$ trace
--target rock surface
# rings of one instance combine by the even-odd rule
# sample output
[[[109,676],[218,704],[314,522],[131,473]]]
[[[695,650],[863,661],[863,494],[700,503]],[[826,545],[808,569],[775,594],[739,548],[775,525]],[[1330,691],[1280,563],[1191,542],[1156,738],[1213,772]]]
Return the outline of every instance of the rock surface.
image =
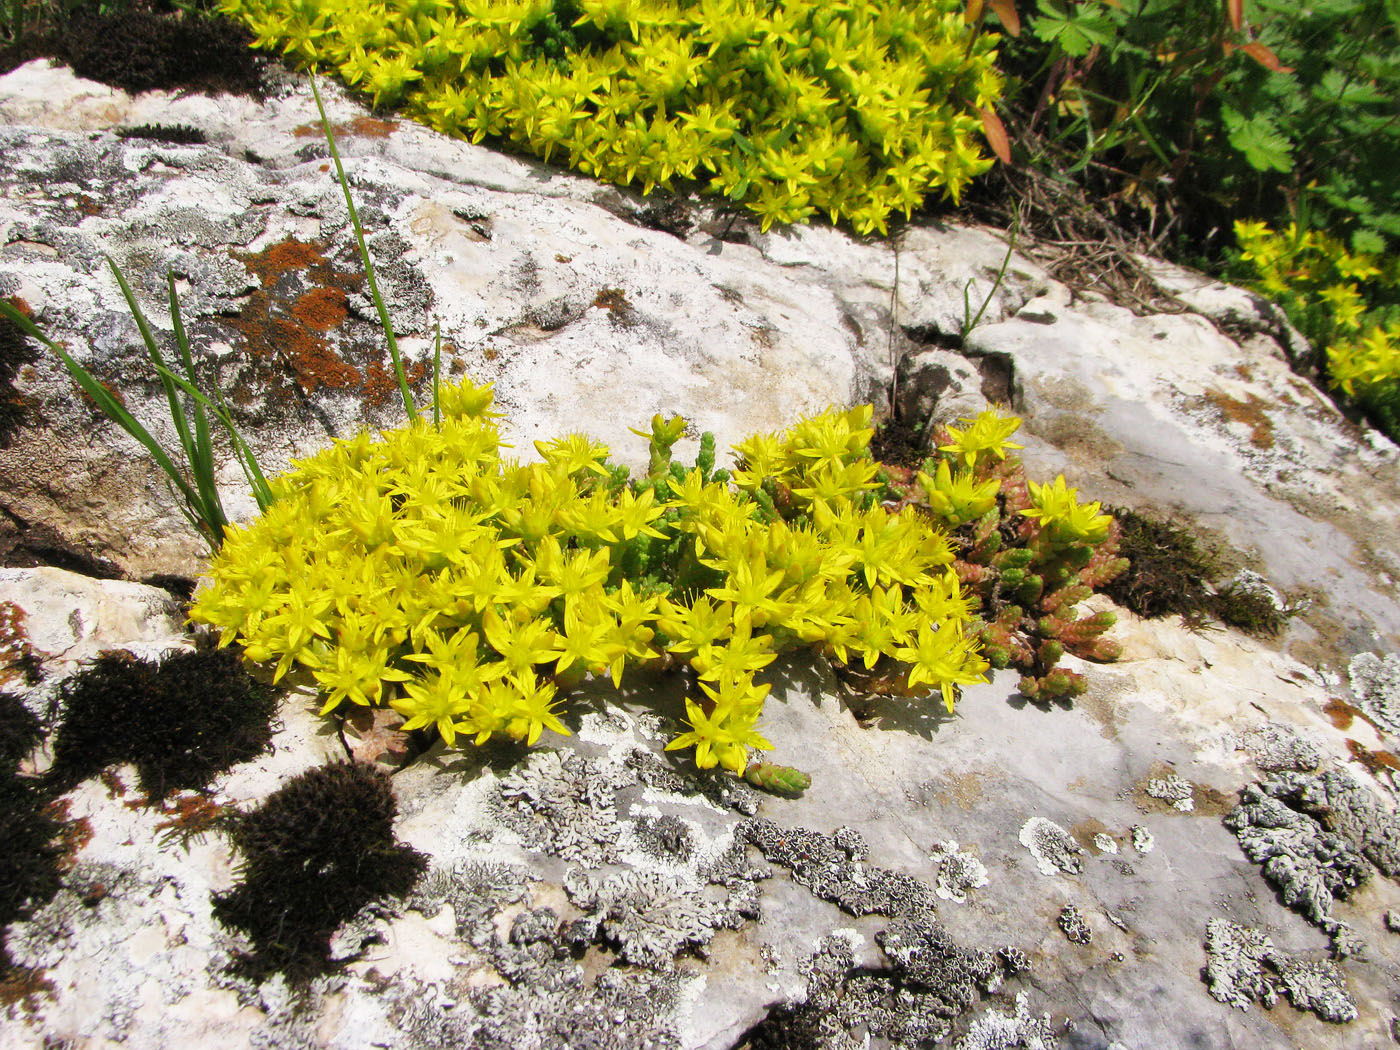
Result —
[[[1393,652],[1399,640],[1396,448],[1354,428],[1288,366],[1284,334],[1241,293],[1161,271],[1200,312],[1139,318],[1107,302],[1079,301],[1018,256],[979,326],[959,343],[965,285],[980,303],[1005,249],[989,232],[913,225],[893,247],[818,227],[763,234],[701,206],[686,238],[647,228],[645,201],[556,170],[374,117],[332,92],[331,113],[421,398],[437,318],[447,359],[496,384],[508,435],[525,455],[533,439],[584,429],[635,460],[643,446],[625,432],[658,411],[681,411],[727,444],[826,404],[897,395],[912,413],[980,407],[981,392],[1009,398],[1027,421],[1030,476],[1064,470],[1085,497],[1193,514],[1292,600],[1313,599],[1277,644],[1119,614],[1120,662],[1082,666],[1090,691],[1073,706],[1028,704],[1009,675],[966,690],[956,712],[885,697],[862,703],[858,722],[828,668],[802,659],[776,665],[764,726],[780,760],[813,774],[802,798],[764,796],[725,776],[700,776],[661,750],[682,715],[680,682],[633,678],[619,697],[603,682],[570,699],[568,738],[547,733],[536,750],[432,751],[395,775],[398,839],[431,859],[409,899],[372,905],[338,931],[331,947],[344,970],[299,992],[229,970],[241,942],[212,917],[211,898],[235,884],[237,859],[219,831],[168,841],[178,809],[143,806],[120,769],[63,797],[72,835],[64,890],[5,934],[11,957],[34,974],[27,995],[5,995],[4,1044],[238,1047],[574,1047],[909,1046],[1373,1048],[1390,1044],[1400,1011],[1400,945],[1384,916],[1396,913]],[[120,94],[39,61],[0,80],[0,294],[23,297],[43,326],[124,393],[133,412],[158,430],[164,407],[102,255],[116,257],[158,322],[164,270],[174,268],[206,376],[229,394],[253,444],[272,470],[358,428],[401,420],[307,87],[290,82],[273,102]],[[161,483],[46,356],[19,374],[32,417],[0,455],[11,522],[41,523],[133,574],[198,572],[202,554]],[[52,683],[98,649],[188,644],[166,591],[43,568],[0,573],[0,655],[36,654],[50,680],[5,682],[52,725]],[[285,699],[274,751],[218,779],[209,801],[247,810],[296,773],[347,753],[304,690]],[[1318,885],[1299,915],[1267,881],[1280,856],[1318,861]],[[211,144],[180,146],[116,138],[110,129],[140,123],[195,124]],[[1223,822],[1238,803],[1277,825],[1256,851]],[[1332,893],[1323,862],[1342,858],[1346,893]]]

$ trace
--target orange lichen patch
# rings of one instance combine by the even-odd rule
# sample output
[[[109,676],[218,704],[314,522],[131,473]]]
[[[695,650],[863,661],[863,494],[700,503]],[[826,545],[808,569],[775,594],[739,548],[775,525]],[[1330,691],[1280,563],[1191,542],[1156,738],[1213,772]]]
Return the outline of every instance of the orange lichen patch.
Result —
[[[367,405],[375,407],[384,407],[401,396],[397,379],[385,359],[386,355],[382,355],[367,364],[364,388],[364,399]],[[420,361],[408,364],[405,368],[405,375],[410,387],[419,383],[426,374],[426,363]]]
[[[598,292],[593,303],[593,307],[606,309],[615,316],[631,310],[632,304],[627,300],[624,290],[617,288],[604,288]]]
[[[293,305],[291,311],[294,318],[308,327],[320,332],[329,331],[345,321],[348,315],[347,299],[345,293],[337,288],[322,287],[314,289],[299,297]]]
[[[68,872],[75,866],[82,851],[93,838],[94,832],[90,821],[86,818],[75,820],[68,820],[68,804],[60,799],[50,803],[45,808],[45,812],[61,826],[57,839],[61,852],[57,865],[60,871]]]
[[[161,803],[158,811],[168,817],[156,825],[156,830],[168,841],[177,841],[183,845],[214,828],[229,810],[205,796],[196,793],[177,796]]]
[[[1400,770],[1400,760],[1392,753],[1382,750],[1370,750],[1358,741],[1348,738],[1346,742],[1352,758],[1366,768],[1374,776],[1378,778],[1384,777],[1393,779]]]
[[[1204,397],[1231,422],[1243,424],[1249,428],[1251,444],[1256,448],[1267,449],[1274,447],[1273,423],[1264,411],[1270,405],[1252,393],[1247,394],[1247,401],[1236,400],[1218,389],[1213,388],[1206,391]]]
[[[361,271],[341,272],[325,257],[322,246],[289,238],[256,253],[231,253],[260,281],[260,288],[251,295],[237,317],[225,322],[243,336],[248,356],[270,368],[278,364],[291,372],[303,393],[310,394],[319,387],[337,390],[362,388],[365,379],[359,369],[332,350],[324,335],[348,320],[348,293],[359,290],[365,278]],[[281,279],[292,274],[304,288],[287,304]],[[235,388],[235,403],[246,404],[251,398]]]
[[[388,138],[398,127],[398,122],[383,120],[365,115],[360,115],[349,121],[332,124],[332,134],[337,137],[349,134],[370,138]],[[324,130],[320,123],[309,123],[293,128],[293,135],[298,138],[311,137],[324,137]]]
[[[359,386],[364,382],[359,370],[336,355],[322,339],[295,322],[278,320],[271,323],[270,327],[276,338],[274,346],[293,371],[304,393],[310,394],[321,385],[331,389],[346,389]]]
[[[257,253],[233,253],[234,257],[242,261],[249,271],[258,277],[264,287],[268,286],[284,273],[330,266],[319,246],[289,238]]]
[[[13,602],[0,602],[0,686],[4,686],[23,676],[22,666],[35,655],[29,642],[24,624],[27,617],[25,610]]]
[[[1340,730],[1347,730],[1360,712],[1356,708],[1342,700],[1335,698],[1331,698],[1327,702],[1323,710],[1336,728]]]

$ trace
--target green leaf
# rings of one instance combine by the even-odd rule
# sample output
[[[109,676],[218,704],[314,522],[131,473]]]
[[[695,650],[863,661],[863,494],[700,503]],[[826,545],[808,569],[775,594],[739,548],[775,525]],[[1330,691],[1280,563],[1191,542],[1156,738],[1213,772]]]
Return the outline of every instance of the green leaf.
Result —
[[[1279,131],[1276,124],[1265,114],[1256,114],[1247,118],[1226,103],[1220,111],[1231,145],[1243,154],[1251,167],[1260,172],[1271,170],[1287,173],[1293,169],[1292,148],[1290,143]]]
[[[1048,43],[1057,43],[1064,52],[1073,57],[1082,57],[1096,45],[1107,47],[1112,46],[1117,36],[1117,26],[1112,18],[1102,13],[1092,13],[1090,8],[1081,5],[1068,10],[1057,0],[1039,0],[1039,9],[1043,13],[1032,21],[1034,35]]]
[[[1360,229],[1353,232],[1351,240],[1353,252],[1357,254],[1371,254],[1378,255],[1384,253],[1386,246],[1385,239],[1372,230]]]

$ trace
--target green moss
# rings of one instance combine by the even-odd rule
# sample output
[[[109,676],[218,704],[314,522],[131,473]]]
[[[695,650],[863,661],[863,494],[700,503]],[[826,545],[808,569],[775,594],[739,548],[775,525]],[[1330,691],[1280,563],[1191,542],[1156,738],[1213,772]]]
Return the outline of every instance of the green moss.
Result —
[[[1119,551],[1130,560],[1131,568],[1104,588],[1109,597],[1142,617],[1155,618],[1176,614],[1194,629],[1213,619],[1255,636],[1274,637],[1281,631],[1290,614],[1277,601],[1263,580],[1231,582],[1218,587],[1212,586],[1227,571],[1221,554],[1203,545],[1186,527],[1133,510],[1115,509],[1121,534]]]
[[[259,978],[277,970],[295,981],[307,980],[329,968],[329,939],[337,927],[373,900],[385,896],[403,896],[410,891],[427,864],[422,854],[395,842],[392,824],[397,810],[387,775],[365,764],[336,763],[303,772],[270,796],[256,810],[233,819],[229,835],[241,855],[238,886],[214,899],[214,915],[222,922],[249,935],[255,950],[240,961],[239,968]]]
[[[1290,616],[1290,611],[1280,607],[1274,595],[1265,587],[1248,585],[1241,582],[1232,582],[1223,586],[1211,597],[1210,610],[1221,622],[1255,636],[1274,638],[1281,632]]]
[[[85,10],[76,12],[55,35],[55,57],[67,62],[77,75],[119,88],[132,94],[153,90],[197,90],[260,96],[263,60],[248,48],[253,39],[242,26],[223,20],[172,17],[138,10],[104,12]]]
[[[9,693],[0,693],[0,775],[10,775],[17,770],[21,761],[35,747],[40,735],[40,725],[37,719],[23,704],[19,698]]]
[[[103,654],[61,687],[62,715],[54,743],[54,763],[49,776],[59,787],[68,787],[117,763],[134,763],[143,788],[153,800],[162,799],[173,790],[205,788],[213,777],[261,753],[271,740],[270,720],[277,704],[277,692],[253,680],[231,650],[193,650],[168,655],[158,664],[120,653]]]
[[[1104,591],[1116,602],[1146,619],[1176,614],[1192,617],[1209,611],[1212,599],[1210,581],[1219,577],[1222,568],[1215,554],[1206,548],[1184,527],[1132,510],[1117,508],[1112,511],[1118,520],[1120,532],[1119,550],[1131,562],[1131,569],[1108,584]]]
[[[192,126],[180,124],[169,125],[147,123],[140,125],[119,128],[116,133],[120,138],[159,141],[180,144],[203,144],[207,142],[207,137],[201,129]]]

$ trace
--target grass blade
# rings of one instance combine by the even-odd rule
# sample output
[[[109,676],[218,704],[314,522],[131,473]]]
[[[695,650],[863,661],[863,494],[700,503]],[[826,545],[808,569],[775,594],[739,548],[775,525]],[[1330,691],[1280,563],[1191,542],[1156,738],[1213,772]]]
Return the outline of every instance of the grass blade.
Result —
[[[413,421],[417,415],[408,386],[392,325],[388,312],[378,288],[373,266],[366,244],[363,231],[323,103],[313,74],[311,81],[313,93],[339,181],[346,201],[358,248],[365,270],[372,297],[385,332],[386,340],[408,418]]]
[[[192,447],[188,457],[192,475],[206,506],[217,513],[217,520],[210,523],[217,531],[221,545],[223,532],[229,523],[214,478],[213,449],[207,418],[202,405],[196,400],[193,404],[194,430]],[[177,347],[188,380],[193,386],[194,376],[189,341],[184,327],[173,272],[167,272],[172,327]]]
[[[0,299],[0,312],[25,333],[53,350],[74,380],[105,415],[124,429],[145,448],[155,462],[168,477],[186,503],[198,514],[201,507],[201,495],[189,485],[166,452],[156,440],[96,378],[66,352],[63,347],[43,334],[33,323],[10,304]],[[217,550],[213,536],[201,529],[206,540]]]
[[[159,348],[151,329],[128,283],[112,258],[108,255],[106,258],[123,294],[153,363],[159,367],[164,364]],[[173,425],[188,459],[192,449],[190,433],[175,387],[162,376],[162,384],[166,394]]]
[[[433,412],[435,428],[440,427],[440,382],[441,360],[441,341],[440,322],[435,322],[434,368],[433,379]]]
[[[226,404],[217,404],[190,382],[162,365],[156,366],[159,372],[201,405],[211,411],[229,433],[234,450],[261,510],[265,509],[275,501],[269,486],[251,450],[238,432]]]

